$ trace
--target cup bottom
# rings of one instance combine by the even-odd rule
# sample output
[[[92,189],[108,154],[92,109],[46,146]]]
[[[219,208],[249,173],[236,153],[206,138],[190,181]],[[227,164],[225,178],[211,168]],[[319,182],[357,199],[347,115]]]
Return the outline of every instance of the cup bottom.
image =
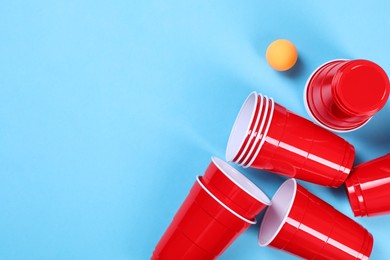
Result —
[[[345,61],[345,59],[336,59],[338,60],[333,60],[325,63],[321,65],[311,74],[306,82],[303,94],[304,105],[306,110],[309,115],[314,121],[315,123],[328,130],[333,132],[340,133],[345,133],[354,131],[359,129],[368,123],[371,119],[371,118],[368,119],[360,123],[350,127],[337,127],[333,125],[327,123],[323,120],[321,120],[314,110],[310,107],[308,100],[310,96],[309,95],[309,90],[312,82],[322,69],[331,64],[340,61]]]

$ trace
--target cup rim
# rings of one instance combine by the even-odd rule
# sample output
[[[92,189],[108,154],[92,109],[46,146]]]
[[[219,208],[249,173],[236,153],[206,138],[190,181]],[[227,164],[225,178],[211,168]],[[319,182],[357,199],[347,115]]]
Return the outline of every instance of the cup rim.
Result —
[[[354,215],[354,217],[363,217],[368,215],[366,214],[364,214],[362,209],[361,206],[362,206],[359,202],[357,192],[356,185],[355,183],[351,183],[352,181],[352,177],[354,176],[351,176],[346,180],[345,185],[345,189],[350,207]],[[364,204],[364,198],[362,195],[361,198],[363,201]],[[360,185],[360,183],[356,184],[359,185]],[[357,182],[359,181],[357,180],[356,180]]]
[[[238,218],[247,223],[252,224],[252,225],[257,223],[256,219],[250,220],[247,219],[242,216],[231,209],[221,201],[208,190],[202,182],[200,178],[199,174],[196,178],[197,182],[206,193],[210,196],[222,206],[231,213]]]
[[[263,116],[261,122],[261,123],[257,132],[257,134],[253,144],[251,145],[250,149],[243,160],[237,165],[242,166],[246,165],[246,163],[251,156],[249,155],[253,154],[254,149],[259,141],[260,141],[262,136],[261,134],[263,130],[269,110],[269,99],[268,97],[264,95],[263,98],[265,101],[265,107],[263,112]],[[263,94],[258,93],[261,95]]]
[[[213,156],[211,159],[213,163],[219,170],[223,174],[231,181],[242,190],[250,196],[263,204],[267,206],[271,205],[271,202],[267,195],[258,187],[244,175],[226,162],[221,159],[217,157]]]
[[[275,108],[275,103],[273,99],[274,98],[270,98],[271,104],[270,116],[268,120],[267,125],[265,129],[264,134],[262,135],[260,143],[255,153],[252,157],[248,164],[244,165],[244,168],[246,168],[250,167],[258,155],[265,141],[270,127],[272,122]]]
[[[276,237],[280,232],[286,222],[291,210],[294,203],[297,191],[297,183],[294,178],[290,178],[283,183],[278,189],[272,199],[272,205],[268,208],[260,225],[259,233],[258,238],[258,244],[262,247],[268,246]],[[279,220],[271,217],[275,210],[277,215],[277,213],[282,214],[283,218]]]
[[[238,163],[244,159],[243,157],[248,149],[249,148],[251,148],[250,145],[249,145],[254,137],[256,138],[254,134],[254,132],[257,128],[260,121],[261,115],[263,112],[263,97],[260,93],[261,97],[258,95],[257,94],[257,99],[256,106],[259,105],[259,109],[257,115],[257,116],[254,127],[253,128],[251,131],[251,134],[249,138],[245,144],[245,146],[241,153],[239,155],[238,159],[233,161],[236,163]],[[258,130],[257,133],[259,132]]]
[[[237,155],[245,140],[245,138],[249,130],[254,117],[257,105],[256,101],[258,96],[256,91],[251,92],[242,105],[233,125],[228,141],[226,152],[226,157],[227,161],[232,161]],[[251,111],[250,115],[249,115],[248,111]],[[242,127],[243,124],[246,127]]]

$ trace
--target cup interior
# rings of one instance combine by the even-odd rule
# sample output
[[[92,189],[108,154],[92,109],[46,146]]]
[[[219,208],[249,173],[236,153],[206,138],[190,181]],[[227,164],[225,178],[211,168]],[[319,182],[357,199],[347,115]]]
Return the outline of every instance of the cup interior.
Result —
[[[272,204],[271,203],[271,202],[265,193],[246,177],[241,173],[237,170],[224,161],[216,157],[212,157],[212,161],[217,168],[230,180],[249,195],[255,199],[263,204],[268,205]]]
[[[283,183],[277,191],[272,199],[272,204],[267,210],[262,221],[259,232],[258,241],[259,245],[264,247],[269,245],[273,241],[280,231],[285,223],[290,212],[294,201],[297,189],[297,184],[295,179],[289,179]]]
[[[247,135],[250,130],[250,127],[254,117],[257,105],[257,92],[252,92],[247,98],[241,108],[237,116],[230,134],[226,151],[226,157],[227,161],[232,161],[236,156],[244,142]]]

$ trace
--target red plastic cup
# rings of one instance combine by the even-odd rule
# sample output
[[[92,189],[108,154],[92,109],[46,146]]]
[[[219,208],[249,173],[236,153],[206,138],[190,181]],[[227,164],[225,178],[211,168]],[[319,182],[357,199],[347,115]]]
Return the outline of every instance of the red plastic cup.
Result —
[[[306,109],[313,119],[320,125],[330,130],[338,132],[346,132],[355,130],[361,127],[369,121],[372,117],[376,113],[383,108],[389,96],[390,90],[390,83],[385,71],[379,65],[367,60],[336,60],[328,62],[316,69],[307,82],[304,93],[304,98]]]
[[[151,259],[214,259],[221,255],[228,246],[242,233],[252,224],[256,224],[256,221],[246,219],[235,212],[228,207],[217,198],[203,185],[198,177],[189,194],[176,214],[170,225],[158,243]],[[183,241],[178,237],[182,237]],[[203,257],[199,258],[200,254]]]
[[[293,113],[276,103],[271,99],[271,105],[266,117],[266,123],[261,135],[261,141],[255,144],[253,148],[255,152],[249,155],[250,160],[243,166],[266,170],[284,175],[289,177],[293,177],[321,185],[333,187],[338,187],[342,185],[348,176],[354,161],[355,155],[354,147],[342,138],[316,125],[310,121]],[[226,158],[229,162],[235,158],[234,151],[240,151],[239,142],[235,141],[242,138],[242,134],[237,127],[232,129],[227,146]],[[237,117],[236,122],[247,116],[244,112],[240,112]]]
[[[212,194],[224,203],[224,204],[237,213],[247,219],[252,219],[264,209],[265,207],[270,205],[270,199],[264,194],[262,190],[260,189],[241,173],[224,161],[215,157],[211,157],[212,162],[211,162],[205,172],[204,176],[201,177],[201,181]]]
[[[390,153],[386,155],[376,159],[366,162],[355,167],[346,182],[346,188],[349,201],[352,209],[355,216],[373,216],[386,214],[390,213]]]
[[[373,246],[373,237],[365,228],[351,219],[339,212],[330,205],[312,194],[304,188],[296,183],[295,179],[288,179],[277,191],[272,200],[272,205],[267,209],[260,227],[258,242],[260,246],[269,246],[289,253],[305,259],[336,259],[340,260],[359,259],[368,259],[371,253]]]

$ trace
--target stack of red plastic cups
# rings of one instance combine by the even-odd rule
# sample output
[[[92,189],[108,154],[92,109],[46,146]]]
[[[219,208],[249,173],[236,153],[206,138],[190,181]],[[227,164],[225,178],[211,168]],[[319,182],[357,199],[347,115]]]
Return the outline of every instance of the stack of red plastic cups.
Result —
[[[339,187],[345,182],[349,200],[355,216],[370,216],[390,213],[390,154],[355,167],[350,175],[355,157],[355,149],[351,144],[327,130],[342,132],[355,130],[367,123],[386,103],[390,92],[390,83],[386,74],[377,64],[364,60],[339,60],[329,62],[317,69],[309,79],[305,91],[305,103],[307,110],[319,126],[275,103],[273,99],[253,91],[243,104],[232,129],[226,151],[226,159],[246,168],[250,167],[265,170],[329,187]],[[255,216],[268,206],[259,231],[259,246],[270,246],[305,259],[355,259],[368,260],[373,247],[373,237],[366,229],[296,183],[296,179],[290,179],[283,183],[274,196],[271,202],[263,192],[238,171],[220,159],[214,157],[202,177],[198,177],[190,192],[157,245],[151,259],[214,259],[221,255],[232,242],[252,224],[256,223]]]
[[[214,259],[221,255],[228,246],[242,233],[252,224],[256,223],[255,216],[267,206],[270,205],[270,201],[266,195],[243,175],[228,164],[220,159],[213,157],[212,160],[203,177],[198,177],[190,192],[157,245],[153,254],[152,259],[188,259],[192,260],[201,259]]]
[[[390,212],[390,154],[389,154],[361,164],[355,167],[346,182],[347,193],[351,207],[355,216],[371,216],[382,215]]]
[[[373,237],[365,228],[351,219],[339,212],[330,205],[312,194],[304,188],[296,183],[295,179],[288,179],[277,191],[272,200],[272,205],[266,212],[259,231],[259,242],[260,246],[270,246],[290,253],[305,259],[317,259],[321,260],[330,259],[342,259],[349,260],[358,259],[367,260],[371,253],[373,246]]]
[[[252,92],[245,101],[236,119],[229,138],[226,154],[226,159],[245,167],[251,167],[265,170],[300,179],[321,185],[333,187],[338,187],[342,185],[348,176],[353,164],[355,155],[354,147],[342,138],[314,124],[310,121],[291,112],[268,97]]]
[[[307,111],[318,124],[330,130],[338,132],[346,132],[355,130],[366,124],[373,116],[376,113],[384,107],[389,96],[390,90],[390,85],[388,77],[384,70],[379,66],[371,61],[363,60],[335,60],[327,63],[321,66],[312,74],[307,83],[304,94],[304,100]]]

